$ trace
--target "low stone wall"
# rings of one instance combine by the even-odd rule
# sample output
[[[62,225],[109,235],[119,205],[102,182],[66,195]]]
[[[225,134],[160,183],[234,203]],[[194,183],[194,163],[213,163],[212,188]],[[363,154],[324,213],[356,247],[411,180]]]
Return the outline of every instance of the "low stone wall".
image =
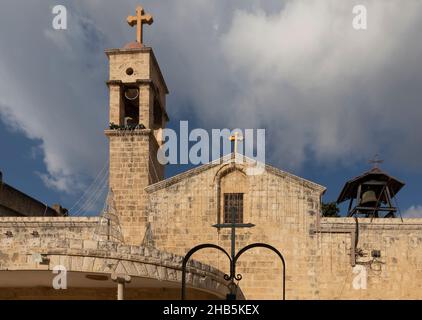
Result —
[[[380,219],[360,218],[357,221],[353,218],[322,218],[313,235],[316,240],[316,250],[318,257],[318,297],[325,299],[422,299],[422,219]],[[366,282],[366,288],[356,288],[357,279],[360,275],[365,276]]]
[[[133,246],[110,242],[93,240],[95,228],[99,218],[1,218],[0,222],[0,270],[50,270],[59,265],[64,266],[68,272],[84,272],[106,274],[124,274],[134,277],[154,279],[165,282],[167,281],[181,283],[181,267],[183,258],[174,254],[163,252],[153,248]],[[187,285],[211,293],[222,298],[227,292],[227,288],[221,272],[214,268],[192,260],[188,266]],[[40,254],[46,263],[35,262],[33,254]]]
[[[309,225],[309,229],[293,231],[291,226],[283,224],[274,227],[269,224],[257,226],[258,236],[262,237],[265,231],[281,228],[277,238],[264,239],[265,242],[275,243],[285,257],[287,265],[286,289],[287,299],[422,299],[422,219],[373,219],[359,218],[356,223],[355,218],[322,218]],[[123,273],[136,277],[146,278],[180,285],[182,254],[171,253],[147,247],[133,246],[94,240],[93,234],[100,218],[0,218],[0,272],[7,270],[35,271],[50,270],[56,265],[63,265],[70,271],[102,274]],[[248,254],[240,261],[238,271],[244,275],[243,283],[250,287],[251,293],[264,298],[268,297],[269,288],[274,288],[274,298],[280,298],[280,268],[273,266],[277,259],[270,253],[257,250]],[[222,298],[228,290],[219,269],[193,261],[189,266],[188,284],[206,293]],[[356,289],[353,284],[358,273],[354,272],[356,266],[363,268],[367,274],[366,288]],[[34,261],[33,253],[42,254],[49,263],[41,264]],[[177,297],[177,289],[168,288],[163,297]],[[89,288],[73,294],[82,298],[89,295]],[[151,298],[160,298],[160,289],[151,289]],[[142,298],[137,290],[131,292],[132,298]],[[227,229],[219,235],[227,238]],[[194,258],[204,261],[201,254]],[[27,298],[37,292],[27,292]],[[261,283],[263,288],[256,286],[257,281]],[[245,236],[243,229],[238,237]],[[226,260],[220,267],[227,265]],[[372,255],[379,254],[379,258]]]

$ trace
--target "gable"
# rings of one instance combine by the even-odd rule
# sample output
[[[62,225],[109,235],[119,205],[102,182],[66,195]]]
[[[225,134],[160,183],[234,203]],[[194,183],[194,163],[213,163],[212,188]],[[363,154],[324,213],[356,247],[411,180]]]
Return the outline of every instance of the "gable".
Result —
[[[247,168],[257,167],[257,161],[242,155],[238,155],[237,161],[232,157],[231,153],[216,160],[189,170],[151,185],[145,188],[148,193],[152,193],[159,190],[167,188],[182,181],[205,173],[210,174],[214,174],[216,177],[229,168],[234,166],[246,172]],[[302,178],[274,167],[267,164],[264,164],[265,171],[261,174],[268,174],[283,178],[287,178],[305,186],[310,189],[321,194],[322,195],[326,189],[325,187],[311,181]]]

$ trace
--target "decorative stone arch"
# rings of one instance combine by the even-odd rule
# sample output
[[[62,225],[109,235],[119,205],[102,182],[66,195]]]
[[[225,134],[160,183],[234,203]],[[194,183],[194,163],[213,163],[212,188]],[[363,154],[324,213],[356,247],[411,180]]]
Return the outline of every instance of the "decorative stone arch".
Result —
[[[181,265],[183,261],[183,257],[153,248],[126,245],[112,242],[65,238],[59,240],[53,237],[41,235],[39,239],[46,246],[40,247],[39,242],[23,241],[11,250],[10,258],[4,259],[0,265],[0,298],[4,297],[4,292],[12,288],[19,296],[25,289],[36,297],[54,299],[61,296],[66,296],[80,299],[87,296],[87,290],[95,290],[90,292],[100,299],[110,293],[115,296],[116,281],[125,280],[129,297],[135,298],[140,296],[145,297],[142,292],[146,287],[164,288],[171,299],[179,298],[179,287],[182,277]],[[228,292],[227,282],[224,278],[224,273],[213,267],[197,261],[192,261],[187,265],[186,284],[192,295],[198,298],[217,299],[224,298]],[[64,293],[50,288],[55,275],[51,272],[55,266],[64,266],[71,285]],[[80,241],[82,248],[71,248],[71,242]],[[5,280],[12,278],[15,284],[8,286]],[[47,288],[48,290],[34,290],[30,288]],[[16,264],[15,259],[21,263]]]
[[[248,176],[246,173],[246,168],[242,165],[237,164],[233,162],[234,163],[227,164],[221,167],[217,172],[214,178],[216,206],[217,208],[216,212],[217,224],[223,223],[223,219],[224,197],[222,196],[225,192],[236,193],[244,193],[244,217],[249,214],[248,210],[250,206],[246,205],[249,201],[249,185]]]

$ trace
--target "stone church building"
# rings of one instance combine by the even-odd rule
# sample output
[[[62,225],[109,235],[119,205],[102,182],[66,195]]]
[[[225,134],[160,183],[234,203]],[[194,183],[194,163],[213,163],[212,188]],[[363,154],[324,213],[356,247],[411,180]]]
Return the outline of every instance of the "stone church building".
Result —
[[[235,153],[169,178],[164,177],[165,168],[157,160],[157,152],[163,143],[161,135],[168,121],[166,96],[169,92],[152,48],[142,44],[142,23],[152,23],[152,18],[138,7],[137,16],[128,18],[129,24],[137,26],[138,39],[122,48],[106,50],[110,69],[107,83],[110,97],[109,114],[111,126],[104,131],[109,140],[109,182],[110,192],[107,209],[99,217],[71,217],[62,207],[36,209],[36,200],[27,200],[35,206],[13,207],[13,197],[0,193],[0,264],[0,299],[117,299],[181,299],[182,261],[188,251],[199,244],[207,243],[220,246],[229,252],[231,247],[231,229],[214,226],[233,223],[230,208],[235,208],[235,223],[255,225],[248,228],[237,228],[235,242],[237,250],[252,243],[266,243],[277,249],[285,260],[285,278],[283,282],[283,266],[278,256],[272,251],[262,247],[246,251],[238,261],[236,273],[243,276],[237,283],[236,295],[238,299],[282,299],[283,288],[287,299],[422,299],[422,219],[402,219],[398,217],[355,217],[326,218],[321,216],[321,201],[325,187],[266,164],[264,174],[250,176],[246,170],[257,165],[254,161]],[[230,285],[223,276],[230,273],[228,259],[221,251],[208,248],[194,254],[187,268],[187,299],[225,299]],[[54,279],[66,270],[67,288],[53,288]]]

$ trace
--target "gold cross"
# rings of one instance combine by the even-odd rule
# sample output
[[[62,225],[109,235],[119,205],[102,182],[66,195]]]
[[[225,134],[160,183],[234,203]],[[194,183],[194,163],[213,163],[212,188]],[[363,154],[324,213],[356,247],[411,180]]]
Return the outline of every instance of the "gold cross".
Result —
[[[141,44],[142,44],[143,40],[142,28],[144,23],[146,23],[150,26],[153,22],[153,17],[149,14],[145,14],[144,16],[144,9],[140,6],[139,5],[136,9],[136,16],[128,16],[127,19],[128,24],[132,27],[135,25],[137,26],[137,42]]]
[[[238,142],[238,141],[242,141],[243,139],[243,137],[241,136],[239,136],[239,132],[236,131],[234,134],[229,137],[230,142],[231,141],[234,141],[234,154],[237,154]]]

